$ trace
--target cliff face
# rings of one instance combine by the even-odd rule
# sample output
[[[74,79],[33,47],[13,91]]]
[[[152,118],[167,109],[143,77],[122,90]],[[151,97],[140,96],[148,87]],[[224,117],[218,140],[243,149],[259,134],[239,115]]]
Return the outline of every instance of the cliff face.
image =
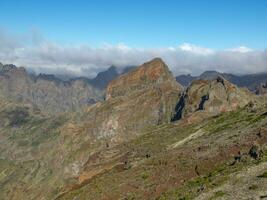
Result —
[[[9,98],[19,103],[31,104],[36,107],[37,107],[42,111],[48,113],[57,113],[66,111],[70,111],[79,110],[82,106],[90,105],[95,102],[101,100],[104,91],[94,88],[84,80],[80,79],[68,81],[62,81],[54,76],[52,75],[40,75],[36,77],[29,75],[23,67],[18,68],[13,65],[2,65],[0,69],[0,95],[5,98]]]

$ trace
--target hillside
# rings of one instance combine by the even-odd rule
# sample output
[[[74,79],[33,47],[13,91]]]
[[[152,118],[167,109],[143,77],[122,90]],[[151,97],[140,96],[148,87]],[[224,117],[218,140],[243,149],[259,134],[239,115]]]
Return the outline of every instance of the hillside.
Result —
[[[185,90],[178,84],[165,63],[158,57],[125,73],[109,83],[107,87],[105,100],[83,108],[79,111],[48,115],[30,104],[14,101],[1,96],[0,101],[0,199],[6,200],[63,199],[93,200],[98,199],[204,199],[217,198],[232,199],[259,198],[266,195],[267,180],[265,176],[267,172],[267,114],[266,96],[256,96],[248,91],[240,88],[221,77],[210,80],[199,80],[194,82]],[[236,187],[231,187],[234,181]],[[238,177],[242,178],[240,183]]]

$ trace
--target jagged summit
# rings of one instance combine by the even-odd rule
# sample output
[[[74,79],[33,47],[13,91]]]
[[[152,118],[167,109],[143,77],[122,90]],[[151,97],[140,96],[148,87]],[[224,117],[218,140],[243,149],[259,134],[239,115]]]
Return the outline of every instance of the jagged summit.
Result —
[[[159,86],[165,82],[169,82],[173,85],[175,85],[178,87],[182,88],[175,80],[168,68],[168,66],[164,63],[162,59],[158,58],[157,58],[145,63],[138,67],[127,73],[122,75],[116,79],[110,82],[110,83],[107,88],[107,92],[106,99],[127,95],[127,94],[135,91],[139,91],[146,88]]]

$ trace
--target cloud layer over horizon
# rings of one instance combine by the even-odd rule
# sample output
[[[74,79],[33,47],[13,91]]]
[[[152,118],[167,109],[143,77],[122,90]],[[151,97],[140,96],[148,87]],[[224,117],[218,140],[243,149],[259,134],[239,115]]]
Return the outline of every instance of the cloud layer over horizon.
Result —
[[[267,50],[254,50],[244,46],[235,47],[223,50],[216,50],[185,43],[179,46],[162,48],[133,48],[123,44],[112,45],[106,44],[99,47],[93,47],[89,45],[76,45],[62,44],[46,40],[39,34],[34,32],[27,35],[13,35],[0,29],[0,62],[5,63],[11,63],[20,66],[24,66],[28,69],[38,73],[71,74],[77,76],[86,76],[90,77],[94,76],[97,72],[102,71],[112,65],[122,68],[128,66],[139,65],[155,57],[161,57],[168,65],[171,70],[175,75],[182,74],[190,74],[197,75],[207,70],[215,70],[223,72],[238,74],[256,73],[267,72]]]

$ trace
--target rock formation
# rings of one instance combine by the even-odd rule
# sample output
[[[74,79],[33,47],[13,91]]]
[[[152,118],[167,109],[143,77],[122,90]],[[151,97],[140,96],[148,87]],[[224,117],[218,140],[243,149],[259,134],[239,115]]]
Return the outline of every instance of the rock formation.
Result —
[[[254,98],[253,94],[248,91],[247,89],[239,88],[233,84],[232,84],[220,76],[215,79],[211,80],[196,80],[191,83],[184,93],[176,107],[176,114],[173,120],[176,120],[182,118],[187,117],[195,113],[204,113],[210,115],[216,115],[223,112],[232,111],[237,109],[243,107],[253,100]]]

